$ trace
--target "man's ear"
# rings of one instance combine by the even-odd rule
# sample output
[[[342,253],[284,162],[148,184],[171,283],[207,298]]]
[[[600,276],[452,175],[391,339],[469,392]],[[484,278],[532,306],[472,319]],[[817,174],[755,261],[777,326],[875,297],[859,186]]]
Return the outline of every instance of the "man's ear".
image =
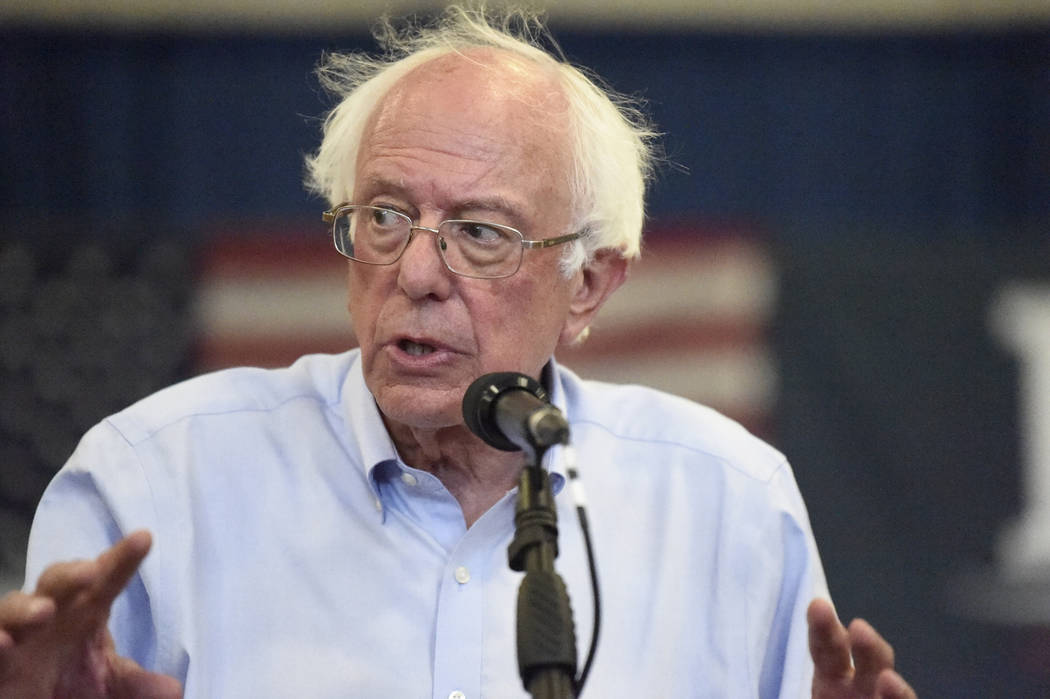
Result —
[[[617,249],[600,249],[594,256],[577,274],[576,287],[569,305],[569,312],[559,339],[559,344],[566,345],[576,341],[589,325],[608,297],[626,280],[629,263]]]

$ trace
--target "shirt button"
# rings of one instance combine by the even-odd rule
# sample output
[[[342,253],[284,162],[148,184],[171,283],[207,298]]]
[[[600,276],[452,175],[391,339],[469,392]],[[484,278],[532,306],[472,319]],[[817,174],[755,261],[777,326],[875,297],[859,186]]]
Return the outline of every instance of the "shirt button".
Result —
[[[407,472],[403,472],[400,477],[403,483],[409,486],[416,486],[418,483],[418,479],[412,474]]]
[[[461,584],[464,584],[470,581],[470,573],[468,569],[464,566],[460,566],[455,569],[454,574],[456,581]],[[461,693],[460,696],[464,696]]]
[[[456,690],[451,692],[448,699],[466,699],[466,695],[462,691]]]

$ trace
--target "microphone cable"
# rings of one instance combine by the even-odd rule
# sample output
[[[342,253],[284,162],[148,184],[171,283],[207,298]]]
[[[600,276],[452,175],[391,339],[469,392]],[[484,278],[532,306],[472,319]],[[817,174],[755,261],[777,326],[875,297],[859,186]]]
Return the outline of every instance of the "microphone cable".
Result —
[[[562,448],[563,458],[569,480],[570,491],[583,537],[590,576],[593,605],[593,614],[592,633],[589,647],[583,667],[574,684],[574,694],[579,697],[590,672],[596,652],[601,623],[601,611],[600,588],[586,508],[587,501],[585,492],[576,467],[575,450],[570,444]]]

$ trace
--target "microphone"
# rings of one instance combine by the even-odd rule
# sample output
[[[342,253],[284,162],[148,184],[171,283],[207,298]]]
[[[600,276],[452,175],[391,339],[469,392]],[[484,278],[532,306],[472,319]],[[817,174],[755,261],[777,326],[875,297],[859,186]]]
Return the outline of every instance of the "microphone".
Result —
[[[527,375],[515,372],[498,372],[484,375],[473,382],[465,393],[462,405],[463,416],[470,431],[491,446],[504,451],[524,450],[533,454],[557,444],[569,444],[569,426],[560,410],[549,403],[548,395],[540,383]]]

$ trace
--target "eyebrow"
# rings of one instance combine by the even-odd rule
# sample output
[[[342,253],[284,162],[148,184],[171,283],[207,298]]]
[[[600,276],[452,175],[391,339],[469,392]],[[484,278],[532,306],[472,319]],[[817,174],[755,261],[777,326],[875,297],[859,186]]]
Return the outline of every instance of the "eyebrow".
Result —
[[[520,208],[501,195],[494,195],[492,196],[465,200],[457,203],[456,210],[477,210],[492,211],[502,213],[514,219],[518,219],[521,217]]]
[[[359,179],[355,184],[355,191],[354,196],[355,204],[357,195],[356,190],[364,189],[366,194],[377,191],[386,192],[392,192],[403,196],[405,193],[405,188],[396,182],[380,176],[375,175]]]
[[[450,210],[454,212],[476,210],[493,212],[503,214],[512,220],[512,224],[516,227],[525,223],[521,206],[502,195],[496,194],[490,196],[486,196],[453,201]],[[408,189],[400,183],[379,175],[372,175],[361,180],[363,192],[372,196],[388,192],[410,200]]]

